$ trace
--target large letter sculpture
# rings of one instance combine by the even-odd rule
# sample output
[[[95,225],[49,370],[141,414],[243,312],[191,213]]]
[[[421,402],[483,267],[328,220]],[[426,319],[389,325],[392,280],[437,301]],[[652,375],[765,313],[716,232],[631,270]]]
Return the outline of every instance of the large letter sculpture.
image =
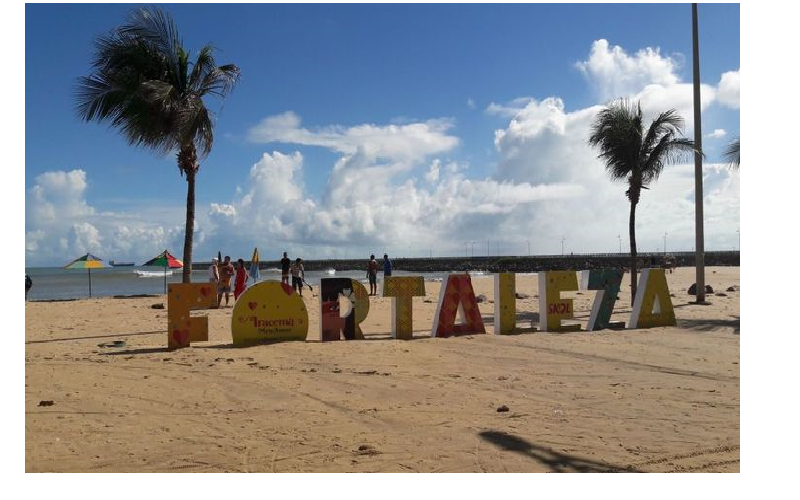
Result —
[[[620,269],[595,269],[593,270],[586,270],[581,272],[581,289],[586,290],[597,290],[594,300],[589,320],[587,324],[586,330],[590,331],[604,329],[609,327],[611,316],[620,289],[623,273]]]
[[[290,286],[273,280],[265,280],[248,288],[239,297],[235,304],[232,315],[231,331],[234,345],[243,345],[252,344],[264,341],[278,341],[305,340],[308,332],[308,313],[302,299]]]
[[[216,290],[209,284],[193,284],[170,284],[168,288],[168,350],[189,347],[191,341],[208,341],[208,317],[190,317],[190,311],[209,308],[216,304]]]
[[[565,331],[574,330],[574,327],[566,327],[561,324],[561,320],[573,318],[573,299],[562,299],[559,292],[566,291],[578,291],[578,283],[575,271],[545,271],[537,273],[539,277],[540,331]]]
[[[359,325],[366,317],[369,310],[369,302],[368,293],[365,288],[360,282],[347,278],[326,278],[321,280],[320,287],[320,336],[318,340],[325,341],[341,340],[342,335],[346,340],[363,339],[363,333]],[[340,311],[340,303],[344,303],[345,309]],[[340,301],[340,296],[345,300]]]
[[[663,326],[676,326],[676,320],[665,275],[664,269],[648,269],[642,270],[629,322],[629,328],[645,328]]]
[[[434,317],[431,337],[448,337],[452,335],[485,334],[485,329],[474,293],[470,276],[466,274],[449,274],[443,281],[440,293],[438,307]],[[455,325],[456,313],[460,313],[462,324]]]
[[[393,276],[384,278],[383,297],[392,297],[392,337],[396,339],[411,339],[413,335],[413,328],[412,297],[417,296],[425,296],[425,289],[424,278],[420,276],[395,277]]]
[[[499,273],[494,275],[494,334],[513,334],[516,330],[516,303],[515,274],[511,273]]]

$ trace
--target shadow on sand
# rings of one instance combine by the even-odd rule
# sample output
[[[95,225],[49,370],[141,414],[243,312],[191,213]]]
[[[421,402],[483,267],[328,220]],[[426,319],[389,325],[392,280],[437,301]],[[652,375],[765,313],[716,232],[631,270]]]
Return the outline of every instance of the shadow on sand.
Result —
[[[102,355],[116,356],[121,355],[149,354],[160,353],[164,353],[175,352],[165,347],[154,347],[150,348],[145,348],[129,349],[118,351],[113,351],[102,353]]]
[[[483,431],[478,434],[483,439],[506,451],[519,453],[548,466],[551,472],[641,472],[630,466],[625,468],[558,452],[548,448],[536,445],[514,435],[499,431]]]
[[[152,335],[159,334],[166,334],[166,330],[154,330],[156,331],[151,331],[128,333],[119,333],[111,335],[92,336],[74,337],[69,337],[52,339],[29,341],[25,342],[25,344],[39,344],[56,342],[80,340],[115,338],[117,339],[132,336]]]
[[[731,319],[678,319],[677,324],[678,327],[701,332],[711,332],[723,328],[729,328],[733,329],[733,334],[738,335],[740,334],[740,316],[731,316]]]

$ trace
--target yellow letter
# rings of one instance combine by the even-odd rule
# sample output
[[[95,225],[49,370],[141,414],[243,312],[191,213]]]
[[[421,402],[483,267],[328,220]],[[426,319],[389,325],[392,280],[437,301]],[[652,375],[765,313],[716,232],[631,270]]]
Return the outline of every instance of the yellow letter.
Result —
[[[409,276],[401,277],[391,276],[384,279],[383,297],[392,297],[392,336],[396,339],[411,339],[413,334],[413,326],[412,297],[417,296],[425,296],[425,287],[423,277],[417,276]]]
[[[272,341],[305,340],[308,332],[308,315],[303,301],[291,286],[272,280],[268,280],[260,282],[246,289],[236,302],[233,310],[231,328],[233,344],[238,345],[252,344],[261,341]]]
[[[494,334],[512,334],[516,329],[516,309],[515,274],[511,273],[499,273],[494,275]]]
[[[561,325],[561,320],[573,318],[573,300],[560,298],[560,291],[578,291],[578,283],[575,271],[547,271],[538,273],[539,279],[540,331],[561,331],[570,330]]]
[[[661,326],[676,326],[676,320],[663,267],[662,269],[643,269],[640,278],[629,323],[629,328],[645,328]]]
[[[191,341],[208,341],[208,317],[190,317],[190,311],[194,310],[210,308],[216,303],[216,292],[210,284],[169,284],[168,291],[168,349],[173,349],[189,347]]]

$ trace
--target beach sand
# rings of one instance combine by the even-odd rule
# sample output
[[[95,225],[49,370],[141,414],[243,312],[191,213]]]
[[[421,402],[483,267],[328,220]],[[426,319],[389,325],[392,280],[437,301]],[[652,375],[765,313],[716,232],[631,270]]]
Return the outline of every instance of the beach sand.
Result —
[[[739,292],[726,292],[726,288],[739,285],[739,267],[706,268],[706,283],[727,296],[707,295],[710,305],[696,305],[686,290],[694,281],[694,268],[680,268],[667,276],[679,326],[642,330],[492,335],[493,303],[480,304],[488,334],[434,340],[429,335],[440,283],[426,282],[427,297],[414,298],[414,340],[404,341],[390,339],[390,298],[372,298],[370,314],[363,324],[366,341],[315,343],[294,342],[243,348],[231,347],[231,308],[194,313],[209,316],[209,340],[172,353],[166,350],[166,310],[151,309],[152,304],[167,302],[164,297],[26,303],[25,328],[25,467],[27,472],[163,472],[188,471],[271,472],[432,472],[715,471],[738,472],[740,455],[739,364]],[[536,275],[517,275],[517,291],[531,296],[516,303],[521,326],[538,312]],[[562,294],[575,299],[576,319],[585,325],[594,291]],[[631,309],[629,279],[626,274],[613,319],[627,321]],[[311,333],[319,327],[318,298],[306,293]],[[475,292],[493,299],[492,277],[474,277]],[[98,347],[116,340],[125,340],[126,347]]]

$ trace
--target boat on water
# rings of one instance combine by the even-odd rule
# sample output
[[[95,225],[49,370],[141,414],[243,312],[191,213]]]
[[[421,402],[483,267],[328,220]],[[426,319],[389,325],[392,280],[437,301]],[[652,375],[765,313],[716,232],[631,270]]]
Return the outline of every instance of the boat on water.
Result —
[[[109,264],[114,267],[120,267],[133,266],[136,264],[132,261],[119,261],[111,260],[110,259]]]
[[[335,269],[331,268],[324,271],[329,275],[335,275],[336,271]]]
[[[138,277],[147,278],[157,277],[172,276],[173,274],[173,270],[159,271],[134,270],[134,272]]]

